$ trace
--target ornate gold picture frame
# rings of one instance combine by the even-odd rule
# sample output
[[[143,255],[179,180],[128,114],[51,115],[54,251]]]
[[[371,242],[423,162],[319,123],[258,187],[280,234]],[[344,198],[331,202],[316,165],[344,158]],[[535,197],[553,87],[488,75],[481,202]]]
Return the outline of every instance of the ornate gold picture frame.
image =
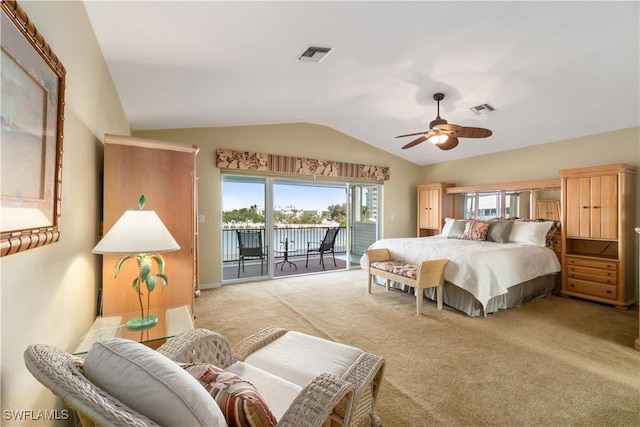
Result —
[[[64,112],[65,68],[20,6],[13,0],[1,0],[1,79],[0,190],[0,257],[56,242],[60,234],[63,125]]]

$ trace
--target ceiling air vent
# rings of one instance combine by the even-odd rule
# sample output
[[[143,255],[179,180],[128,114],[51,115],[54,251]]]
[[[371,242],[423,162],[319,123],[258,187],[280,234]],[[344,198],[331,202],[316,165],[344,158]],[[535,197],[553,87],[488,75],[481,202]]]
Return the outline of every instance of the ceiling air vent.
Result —
[[[309,46],[297,59],[297,61],[304,62],[315,62],[317,63],[323,60],[334,48],[327,47]]]
[[[487,103],[470,108],[470,110],[477,115],[488,113],[494,111],[495,109],[494,107]]]

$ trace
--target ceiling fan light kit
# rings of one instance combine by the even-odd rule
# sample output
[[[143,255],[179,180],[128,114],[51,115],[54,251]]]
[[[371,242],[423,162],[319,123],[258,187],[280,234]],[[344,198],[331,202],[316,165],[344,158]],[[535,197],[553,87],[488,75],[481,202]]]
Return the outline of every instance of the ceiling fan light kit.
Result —
[[[410,148],[427,140],[442,150],[450,150],[458,145],[458,138],[462,137],[467,138],[484,138],[492,135],[492,131],[484,128],[466,127],[453,124],[448,124],[446,120],[441,118],[439,112],[439,102],[445,98],[444,94],[440,93],[435,93],[432,98],[437,102],[437,118],[430,122],[430,127],[428,131],[396,136],[398,138],[421,135],[418,138],[403,146],[402,149]]]
[[[446,142],[449,138],[450,137],[446,134],[439,131],[436,132],[436,133],[428,138],[428,141],[435,145],[441,144]]]

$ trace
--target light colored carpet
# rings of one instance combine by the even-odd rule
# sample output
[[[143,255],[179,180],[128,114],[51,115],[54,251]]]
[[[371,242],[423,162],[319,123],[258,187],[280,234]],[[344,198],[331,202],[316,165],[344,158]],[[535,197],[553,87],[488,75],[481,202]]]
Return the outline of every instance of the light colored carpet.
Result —
[[[632,348],[638,333],[638,316],[637,305],[631,310],[621,310],[585,301],[552,296],[482,318],[471,318],[449,307],[439,312],[433,303],[426,300],[422,316],[415,315],[415,297],[397,290],[386,292],[382,286],[374,286],[373,295],[366,295],[366,273],[361,269],[232,285],[204,291],[196,301],[196,326],[216,330],[225,335],[233,345],[241,339],[267,326],[276,325],[345,343],[385,357],[387,364],[376,410],[386,427],[419,426],[640,426],[640,353]]]

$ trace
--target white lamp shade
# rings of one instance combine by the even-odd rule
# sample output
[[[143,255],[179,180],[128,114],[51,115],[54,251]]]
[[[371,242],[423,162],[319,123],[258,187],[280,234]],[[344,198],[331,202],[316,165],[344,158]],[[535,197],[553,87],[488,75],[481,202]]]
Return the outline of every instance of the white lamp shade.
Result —
[[[153,210],[130,209],[126,211],[94,248],[92,252],[102,254],[127,254],[150,253],[174,251],[180,249],[180,247],[158,216]]]

